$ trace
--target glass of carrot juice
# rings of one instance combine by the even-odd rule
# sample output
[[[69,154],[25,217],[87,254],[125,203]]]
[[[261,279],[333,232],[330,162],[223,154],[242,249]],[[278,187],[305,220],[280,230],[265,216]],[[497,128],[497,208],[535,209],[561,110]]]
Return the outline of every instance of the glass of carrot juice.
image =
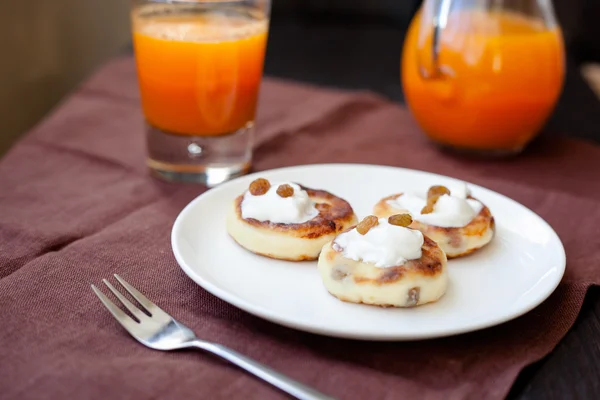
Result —
[[[270,8],[270,0],[134,0],[132,10],[133,41],[142,106],[147,128],[148,165],[152,174],[167,180],[203,183],[212,186],[247,172],[251,165],[254,122],[266,46]]]
[[[564,75],[564,48],[561,30],[556,20],[550,0],[426,0],[413,20],[404,43],[402,62],[402,82],[408,106],[424,132],[435,142],[447,148],[488,155],[507,155],[520,152],[540,131],[553,110],[562,90]]]

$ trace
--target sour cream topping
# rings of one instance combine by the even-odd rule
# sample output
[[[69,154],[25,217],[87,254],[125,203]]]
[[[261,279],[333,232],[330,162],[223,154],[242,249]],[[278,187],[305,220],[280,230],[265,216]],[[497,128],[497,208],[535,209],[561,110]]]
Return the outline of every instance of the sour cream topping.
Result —
[[[426,214],[421,214],[421,210],[427,203],[426,195],[422,194],[405,193],[395,199],[386,201],[389,205],[398,210],[407,210],[415,220],[429,225],[443,227],[463,227],[467,225],[479,214],[483,207],[483,204],[476,200],[467,198],[470,194],[466,184],[462,184],[449,187],[451,194],[442,196],[437,200],[432,213]]]
[[[319,213],[315,206],[315,202],[310,199],[307,192],[294,183],[286,182],[272,183],[270,188],[264,195],[252,195],[248,190],[244,195],[241,205],[242,218],[247,219],[255,219],[262,222],[267,221],[275,223],[283,223],[287,224],[302,223],[306,222],[316,217]],[[293,196],[283,198],[277,194],[277,188],[282,184],[289,184],[294,190]]]
[[[421,248],[424,242],[424,238],[422,233],[418,231],[403,227],[389,224],[386,218],[381,218],[378,225],[370,229],[365,235],[361,235],[355,228],[339,235],[334,241],[333,246],[334,250],[340,251],[344,257],[357,261],[374,264],[377,267],[386,268],[403,265],[409,260],[419,259],[422,254]]]

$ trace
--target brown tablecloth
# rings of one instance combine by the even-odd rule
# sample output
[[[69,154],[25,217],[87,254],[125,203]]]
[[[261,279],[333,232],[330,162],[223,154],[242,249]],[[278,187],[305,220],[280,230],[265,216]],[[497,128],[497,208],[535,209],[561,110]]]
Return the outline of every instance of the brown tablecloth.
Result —
[[[587,143],[557,138],[541,140],[520,157],[511,160],[486,162],[451,157],[436,150],[419,132],[405,108],[369,93],[334,91],[266,79],[261,96],[254,169],[324,162],[356,162],[402,166],[446,174],[480,184],[516,199],[537,212],[555,228],[566,246],[568,264],[565,279],[553,295],[537,309],[514,321],[479,332],[444,339],[405,343],[371,343],[321,337],[280,327],[240,311],[207,293],[183,274],[172,255],[169,238],[173,220],[186,203],[206,189],[198,186],[167,184],[152,179],[145,173],[143,131],[132,59],[124,57],[109,64],[70,97],[56,111],[19,143],[0,164],[0,394],[6,399],[45,398],[85,399],[156,398],[233,398],[256,399],[283,398],[282,394],[238,369],[205,354],[194,352],[163,353],[149,350],[133,341],[103,308],[88,286],[118,272],[169,312],[193,328],[200,337],[225,344],[325,392],[344,399],[424,398],[428,399],[503,398],[521,369],[550,352],[574,322],[589,285],[600,282],[600,148]]]

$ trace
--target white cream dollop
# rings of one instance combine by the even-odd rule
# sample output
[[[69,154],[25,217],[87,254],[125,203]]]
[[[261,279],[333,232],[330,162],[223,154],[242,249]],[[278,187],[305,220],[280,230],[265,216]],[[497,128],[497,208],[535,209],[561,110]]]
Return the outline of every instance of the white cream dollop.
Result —
[[[306,222],[317,216],[319,212],[305,190],[302,190],[299,185],[287,182],[281,183],[271,183],[271,187],[265,194],[256,196],[247,191],[244,195],[241,205],[242,218],[246,219],[251,218],[262,222],[267,221],[275,223],[284,223],[289,224]],[[289,184],[294,190],[294,194],[289,197],[283,198],[276,193],[277,189],[281,184]]]
[[[374,264],[376,267],[385,268],[402,265],[408,260],[419,259],[422,254],[421,248],[424,242],[424,238],[422,233],[418,231],[403,227],[389,224],[386,218],[381,218],[378,225],[370,229],[365,235],[361,235],[355,228],[347,232],[340,234],[334,241],[333,246],[335,250],[341,249],[342,255],[347,258],[357,261]]]
[[[407,210],[415,220],[429,225],[443,227],[463,227],[469,224],[480,212],[484,205],[476,200],[467,198],[470,194],[466,184],[449,186],[451,194],[442,196],[437,200],[432,213],[426,214],[421,214],[421,210],[427,203],[425,195],[421,195],[405,193],[393,200],[388,200],[388,204],[396,209],[403,210]]]

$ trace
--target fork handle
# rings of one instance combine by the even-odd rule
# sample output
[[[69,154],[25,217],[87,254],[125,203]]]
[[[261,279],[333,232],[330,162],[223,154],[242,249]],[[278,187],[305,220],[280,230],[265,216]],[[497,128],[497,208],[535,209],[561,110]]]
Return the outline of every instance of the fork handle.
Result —
[[[190,347],[196,347],[210,352],[236,365],[250,373],[267,382],[300,400],[335,400],[333,398],[288,377],[252,359],[222,345],[195,340],[189,343]]]

